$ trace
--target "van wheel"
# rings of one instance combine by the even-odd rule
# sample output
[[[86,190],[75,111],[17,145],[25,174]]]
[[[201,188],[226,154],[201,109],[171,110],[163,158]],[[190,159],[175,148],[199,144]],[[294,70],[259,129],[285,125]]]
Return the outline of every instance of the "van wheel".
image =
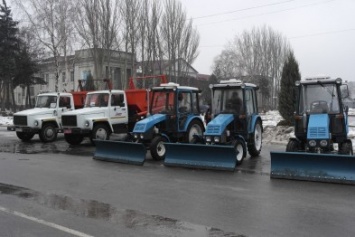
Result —
[[[41,141],[44,142],[52,142],[56,140],[57,136],[57,132],[56,128],[54,124],[48,123],[49,124],[45,124],[39,132],[39,136]]]
[[[35,134],[34,133],[22,132],[16,132],[17,137],[21,140],[25,142],[29,141],[33,138]]]
[[[165,159],[166,152],[166,148],[164,143],[168,142],[168,140],[164,137],[159,135],[153,138],[150,147],[150,151],[153,159],[156,160],[161,160]]]
[[[92,143],[94,144],[94,139],[101,140],[109,140],[109,139],[111,132],[109,129],[107,125],[103,124],[99,124],[95,126],[92,132],[91,138],[90,138]]]
[[[84,137],[82,136],[84,135],[78,134],[64,134],[64,139],[65,137],[66,142],[72,145],[78,145],[82,142]]]

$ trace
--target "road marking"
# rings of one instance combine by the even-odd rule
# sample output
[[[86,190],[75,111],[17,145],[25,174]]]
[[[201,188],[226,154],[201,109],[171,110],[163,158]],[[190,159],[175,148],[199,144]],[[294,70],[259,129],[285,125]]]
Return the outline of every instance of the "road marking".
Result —
[[[43,225],[54,228],[67,233],[71,234],[75,236],[82,237],[93,237],[93,236],[71,229],[68,228],[54,223],[48,222],[44,220],[39,219],[16,211],[12,211],[8,209],[1,206],[0,207],[0,211],[17,216]]]

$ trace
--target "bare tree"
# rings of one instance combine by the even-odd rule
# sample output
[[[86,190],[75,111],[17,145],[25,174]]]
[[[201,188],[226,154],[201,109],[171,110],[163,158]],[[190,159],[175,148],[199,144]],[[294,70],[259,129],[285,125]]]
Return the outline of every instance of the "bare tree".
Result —
[[[224,71],[225,75],[231,76],[227,73],[232,73],[239,72],[240,75],[259,76],[263,76],[260,78],[269,78],[272,86],[271,95],[267,97],[271,100],[268,102],[272,109],[278,105],[276,99],[278,94],[283,63],[291,49],[287,39],[270,27],[264,26],[260,28],[254,28],[250,31],[245,31],[239,36],[235,36],[234,40],[228,44],[226,48],[215,61],[214,66],[214,73],[219,76],[221,71],[221,66],[225,66]],[[229,60],[220,60],[226,58]],[[233,61],[229,63],[228,61]]]
[[[103,70],[104,62],[107,62],[109,67],[112,50],[118,49],[120,41],[119,36],[120,19],[119,14],[119,1],[105,0],[81,0],[77,8],[76,29],[83,42],[83,47],[87,47],[91,49],[90,51],[94,62],[94,79],[108,77]]]
[[[68,42],[73,29],[71,26],[73,19],[73,5],[72,1],[66,0],[15,0],[20,9],[24,11],[36,37],[41,43],[44,46],[50,51],[54,61],[55,87],[55,91],[58,91],[58,84],[60,72],[60,57],[62,52],[64,54],[65,62],[69,43]]]
[[[183,59],[187,62],[191,64],[195,60],[198,55],[197,49],[199,44],[199,35],[196,29],[193,28],[192,24],[192,20],[188,21],[186,16],[186,12],[182,8],[182,3],[172,0],[166,0],[164,5],[165,11],[162,17],[161,26],[161,35],[163,39],[164,49],[166,52],[165,56],[171,64],[169,68],[169,75],[175,76],[175,80],[182,76],[187,76],[187,69],[183,70],[181,67],[179,59]]]

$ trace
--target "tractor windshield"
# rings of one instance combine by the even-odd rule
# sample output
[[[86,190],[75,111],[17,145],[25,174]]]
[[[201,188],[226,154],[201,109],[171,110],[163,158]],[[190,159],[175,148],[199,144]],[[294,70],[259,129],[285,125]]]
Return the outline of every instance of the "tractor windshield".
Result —
[[[243,96],[242,89],[240,88],[216,88],[213,90],[212,109],[212,113],[215,114],[225,113],[230,114],[238,114],[243,112]]]
[[[37,99],[35,107],[38,108],[54,108],[56,107],[57,97],[58,96],[38,96]]]
[[[306,114],[321,113],[339,113],[340,111],[339,101],[336,84],[317,84],[315,85],[303,85],[301,88],[300,95],[299,114],[308,113]]]
[[[171,90],[159,90],[157,91],[153,91],[153,92],[150,109],[150,113],[153,114],[166,113],[171,114],[175,112],[174,101],[175,91]]]

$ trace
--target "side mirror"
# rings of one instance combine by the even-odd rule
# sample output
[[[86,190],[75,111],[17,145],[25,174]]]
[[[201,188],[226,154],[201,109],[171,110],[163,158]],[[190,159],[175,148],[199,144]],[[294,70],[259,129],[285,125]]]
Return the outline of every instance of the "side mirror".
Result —
[[[54,102],[52,103],[50,103],[50,108],[56,108],[56,103]]]

